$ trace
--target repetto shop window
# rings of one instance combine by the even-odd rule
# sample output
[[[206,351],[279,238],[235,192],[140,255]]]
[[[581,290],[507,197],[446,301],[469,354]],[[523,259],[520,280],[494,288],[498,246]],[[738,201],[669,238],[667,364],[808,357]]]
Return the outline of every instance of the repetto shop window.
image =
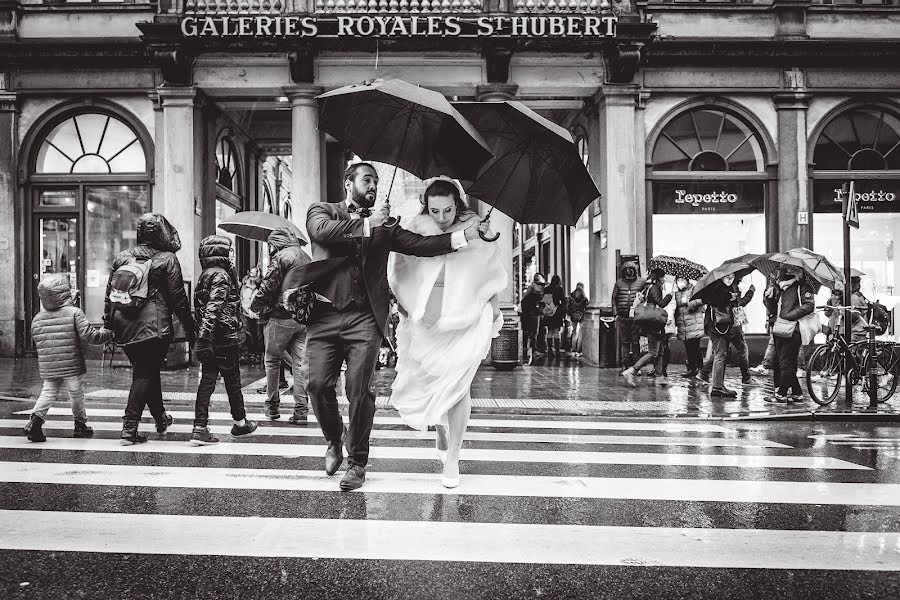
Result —
[[[766,201],[767,177],[760,135],[745,120],[725,109],[709,106],[703,106],[685,111],[671,118],[663,127],[652,150],[652,168],[648,178],[652,181],[652,253],[684,257],[712,268],[726,260],[748,252],[763,253],[766,246]],[[758,298],[747,307],[749,323],[745,330],[750,333],[765,333],[765,310]],[[764,277],[755,272],[741,283],[742,290],[755,283],[760,298],[765,285]]]

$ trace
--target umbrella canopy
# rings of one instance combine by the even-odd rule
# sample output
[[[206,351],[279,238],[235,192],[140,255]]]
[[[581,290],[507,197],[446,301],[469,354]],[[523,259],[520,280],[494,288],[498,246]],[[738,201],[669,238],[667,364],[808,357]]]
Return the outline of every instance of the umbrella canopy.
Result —
[[[492,156],[484,139],[441,94],[397,79],[369,81],[336,89],[319,96],[320,106],[319,128],[335,137],[363,159],[387,163],[403,169],[423,179],[443,175],[465,179],[474,179],[480,169]]]
[[[770,260],[774,253],[765,253],[767,254],[751,255],[753,254],[744,255],[744,257],[754,257],[747,261],[746,261],[767,277],[771,276],[774,273],[780,268],[780,263]]]
[[[708,269],[702,265],[691,261],[682,257],[677,257],[660,255],[652,258],[648,264],[648,272],[657,269],[662,270],[665,274],[677,277],[683,277],[690,280],[698,280],[708,273]]]
[[[534,223],[574,225],[587,207],[600,193],[586,168],[569,132],[539,115],[519,102],[463,102],[454,104],[459,110],[485,138],[495,157],[483,167],[477,177],[464,183],[467,194],[491,205],[521,223]]]
[[[244,211],[235,214],[220,222],[218,226],[222,230],[240,237],[257,241],[266,242],[270,233],[278,228],[288,228],[296,234],[302,246],[308,243],[299,227],[292,222],[285,218],[271,213],[259,211]]]
[[[842,288],[844,281],[843,273],[825,257],[805,248],[796,248],[783,253],[777,253],[770,256],[771,261],[784,265],[791,265],[801,268],[806,275],[814,281],[831,289]]]
[[[742,277],[752,272],[755,268],[746,263],[742,263],[726,261],[719,266],[713,269],[707,274],[697,281],[693,287],[692,298],[704,298],[704,294],[709,291],[714,283],[721,280],[728,275],[733,275],[736,277]]]

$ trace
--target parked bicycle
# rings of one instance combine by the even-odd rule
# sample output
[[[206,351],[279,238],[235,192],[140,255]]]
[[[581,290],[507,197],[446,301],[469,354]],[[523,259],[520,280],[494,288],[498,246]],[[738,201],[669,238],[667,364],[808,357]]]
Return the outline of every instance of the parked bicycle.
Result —
[[[855,394],[857,386],[861,386],[861,393],[867,398],[872,385],[876,390],[876,398],[879,403],[887,401],[895,392],[900,364],[895,343],[875,340],[879,327],[873,324],[870,316],[864,328],[868,338],[864,341],[848,342],[841,331],[835,331],[826,343],[815,350],[808,362],[806,377],[807,389],[812,399],[819,405],[828,405],[837,398],[847,375]],[[872,314],[872,309],[848,306],[816,307],[819,311],[826,308],[840,311],[847,318],[848,313]]]

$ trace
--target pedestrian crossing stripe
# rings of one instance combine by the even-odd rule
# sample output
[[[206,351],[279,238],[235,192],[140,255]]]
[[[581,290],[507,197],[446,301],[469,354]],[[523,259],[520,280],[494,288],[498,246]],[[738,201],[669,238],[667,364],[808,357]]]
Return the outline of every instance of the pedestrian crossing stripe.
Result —
[[[469,428],[478,427],[521,429],[591,430],[644,431],[679,432],[694,432],[735,434],[735,429],[714,424],[701,422],[674,423],[670,422],[612,421],[577,420],[552,420],[542,417],[535,419],[503,419],[472,416],[469,422]],[[103,417],[122,418],[125,409],[88,408],[88,418]],[[374,419],[374,425],[404,425],[403,421],[400,417],[376,415]],[[170,410],[166,412],[175,418],[193,421],[194,411]],[[51,408],[48,414],[52,416],[64,416],[71,417],[71,410],[58,405]],[[224,412],[209,412],[210,421],[221,420],[232,421],[230,413]],[[27,415],[31,413],[31,409],[18,411],[14,414]],[[308,415],[310,423],[316,422],[316,417],[312,414]]]
[[[554,434],[522,433],[503,433],[467,431],[464,440],[472,442],[547,443],[566,444],[629,445],[699,447],[766,448],[791,448],[787,445],[761,439],[711,437],[634,436],[630,435]],[[262,426],[255,431],[254,436],[277,436],[315,438],[325,443],[321,431],[316,425],[308,428],[293,426]],[[435,439],[436,433],[411,430],[396,430],[372,429],[370,439],[411,440],[429,441]],[[122,428],[120,423],[104,421],[95,421],[90,424],[95,431],[120,432]],[[41,428],[50,431],[72,431],[72,422],[47,420]],[[177,424],[169,426],[167,433],[192,434],[193,426],[189,424]],[[209,425],[209,431],[214,435],[230,435],[231,425]],[[16,428],[24,426],[24,422],[16,419],[0,419],[0,428]]]
[[[459,460],[498,463],[534,463],[600,465],[645,465],[755,468],[872,470],[868,467],[830,457],[808,456],[736,455],[614,452],[544,451],[540,450],[463,448]],[[325,445],[221,442],[213,446],[195,447],[184,441],[152,441],[132,446],[120,446],[116,440],[96,439],[49,438],[46,442],[37,444],[29,441],[22,435],[12,436],[0,436],[0,449],[10,449],[40,451],[90,451],[214,455],[273,456],[288,458],[324,457]],[[370,460],[435,460],[434,448],[409,447],[371,446],[369,456]]]
[[[474,496],[493,496],[707,502],[798,504],[856,506],[900,506],[900,484],[802,482],[641,478],[572,477],[465,474],[460,487],[450,490],[440,484],[440,474],[369,471],[364,488],[355,492],[370,494],[462,494]],[[335,491],[335,480],[324,475],[322,471],[306,470],[192,467],[21,462],[0,462],[0,481],[8,483],[170,488],[287,491]]]
[[[80,552],[198,556],[284,557],[377,560],[576,565],[626,565],[744,569],[822,569],[844,571],[900,571],[900,533],[713,529],[685,528],[365,520],[341,520],[297,518],[200,516],[13,510],[0,510],[0,549],[21,551]]]

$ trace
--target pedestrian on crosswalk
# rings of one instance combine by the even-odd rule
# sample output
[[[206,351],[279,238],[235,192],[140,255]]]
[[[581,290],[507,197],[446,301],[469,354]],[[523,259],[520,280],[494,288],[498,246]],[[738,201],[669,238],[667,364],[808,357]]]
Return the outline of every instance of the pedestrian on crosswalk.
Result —
[[[401,317],[397,334],[397,375],[392,386],[391,404],[397,409],[403,421],[412,428],[424,431],[430,426],[436,426],[436,449],[443,466],[442,484],[448,488],[458,487],[460,481],[459,461],[461,448],[471,411],[471,385],[477,370],[503,324],[497,295],[506,288],[508,277],[497,244],[475,239],[455,253],[425,258],[392,255],[388,267],[388,280],[401,308]],[[406,229],[424,236],[435,236],[464,230],[478,215],[466,207],[454,182],[438,179],[427,188],[423,196],[422,212],[404,225]]]
[[[32,334],[38,354],[39,371],[43,381],[43,387],[24,432],[31,442],[42,442],[47,439],[41,428],[53,403],[57,398],[61,387],[65,386],[70,400],[75,421],[73,438],[87,438],[93,436],[93,429],[85,424],[87,419],[84,402],[83,379],[86,369],[82,344],[102,344],[112,339],[112,332],[104,328],[98,329],[90,324],[84,312],[73,304],[69,275],[64,273],[48,275],[38,285],[38,294],[42,307],[32,322]]]
[[[196,355],[201,367],[201,375],[195,402],[195,415],[191,440],[191,445],[211,445],[219,442],[208,430],[209,404],[220,373],[223,377],[234,424],[231,431],[232,436],[248,435],[257,429],[257,422],[247,420],[241,388],[240,367],[240,348],[244,335],[240,311],[239,281],[232,260],[234,250],[232,240],[222,235],[211,235],[201,241],[198,253],[201,266],[203,270],[198,280],[194,297],[195,316],[198,324]]]
[[[181,249],[180,238],[176,230],[162,214],[147,213],[138,218],[136,229],[137,246],[120,253],[112,265],[105,302],[104,323],[114,332],[116,341],[124,346],[125,353],[132,365],[132,383],[124,415],[121,444],[130,445],[146,442],[147,438],[138,433],[138,427],[145,405],[149,409],[156,423],[156,433],[164,434],[173,422],[172,416],[166,413],[163,402],[160,372],[175,334],[173,314],[181,321],[185,337],[191,346],[195,340],[195,326],[184,284],[180,263],[175,253]],[[131,272],[131,278],[119,276]]]

